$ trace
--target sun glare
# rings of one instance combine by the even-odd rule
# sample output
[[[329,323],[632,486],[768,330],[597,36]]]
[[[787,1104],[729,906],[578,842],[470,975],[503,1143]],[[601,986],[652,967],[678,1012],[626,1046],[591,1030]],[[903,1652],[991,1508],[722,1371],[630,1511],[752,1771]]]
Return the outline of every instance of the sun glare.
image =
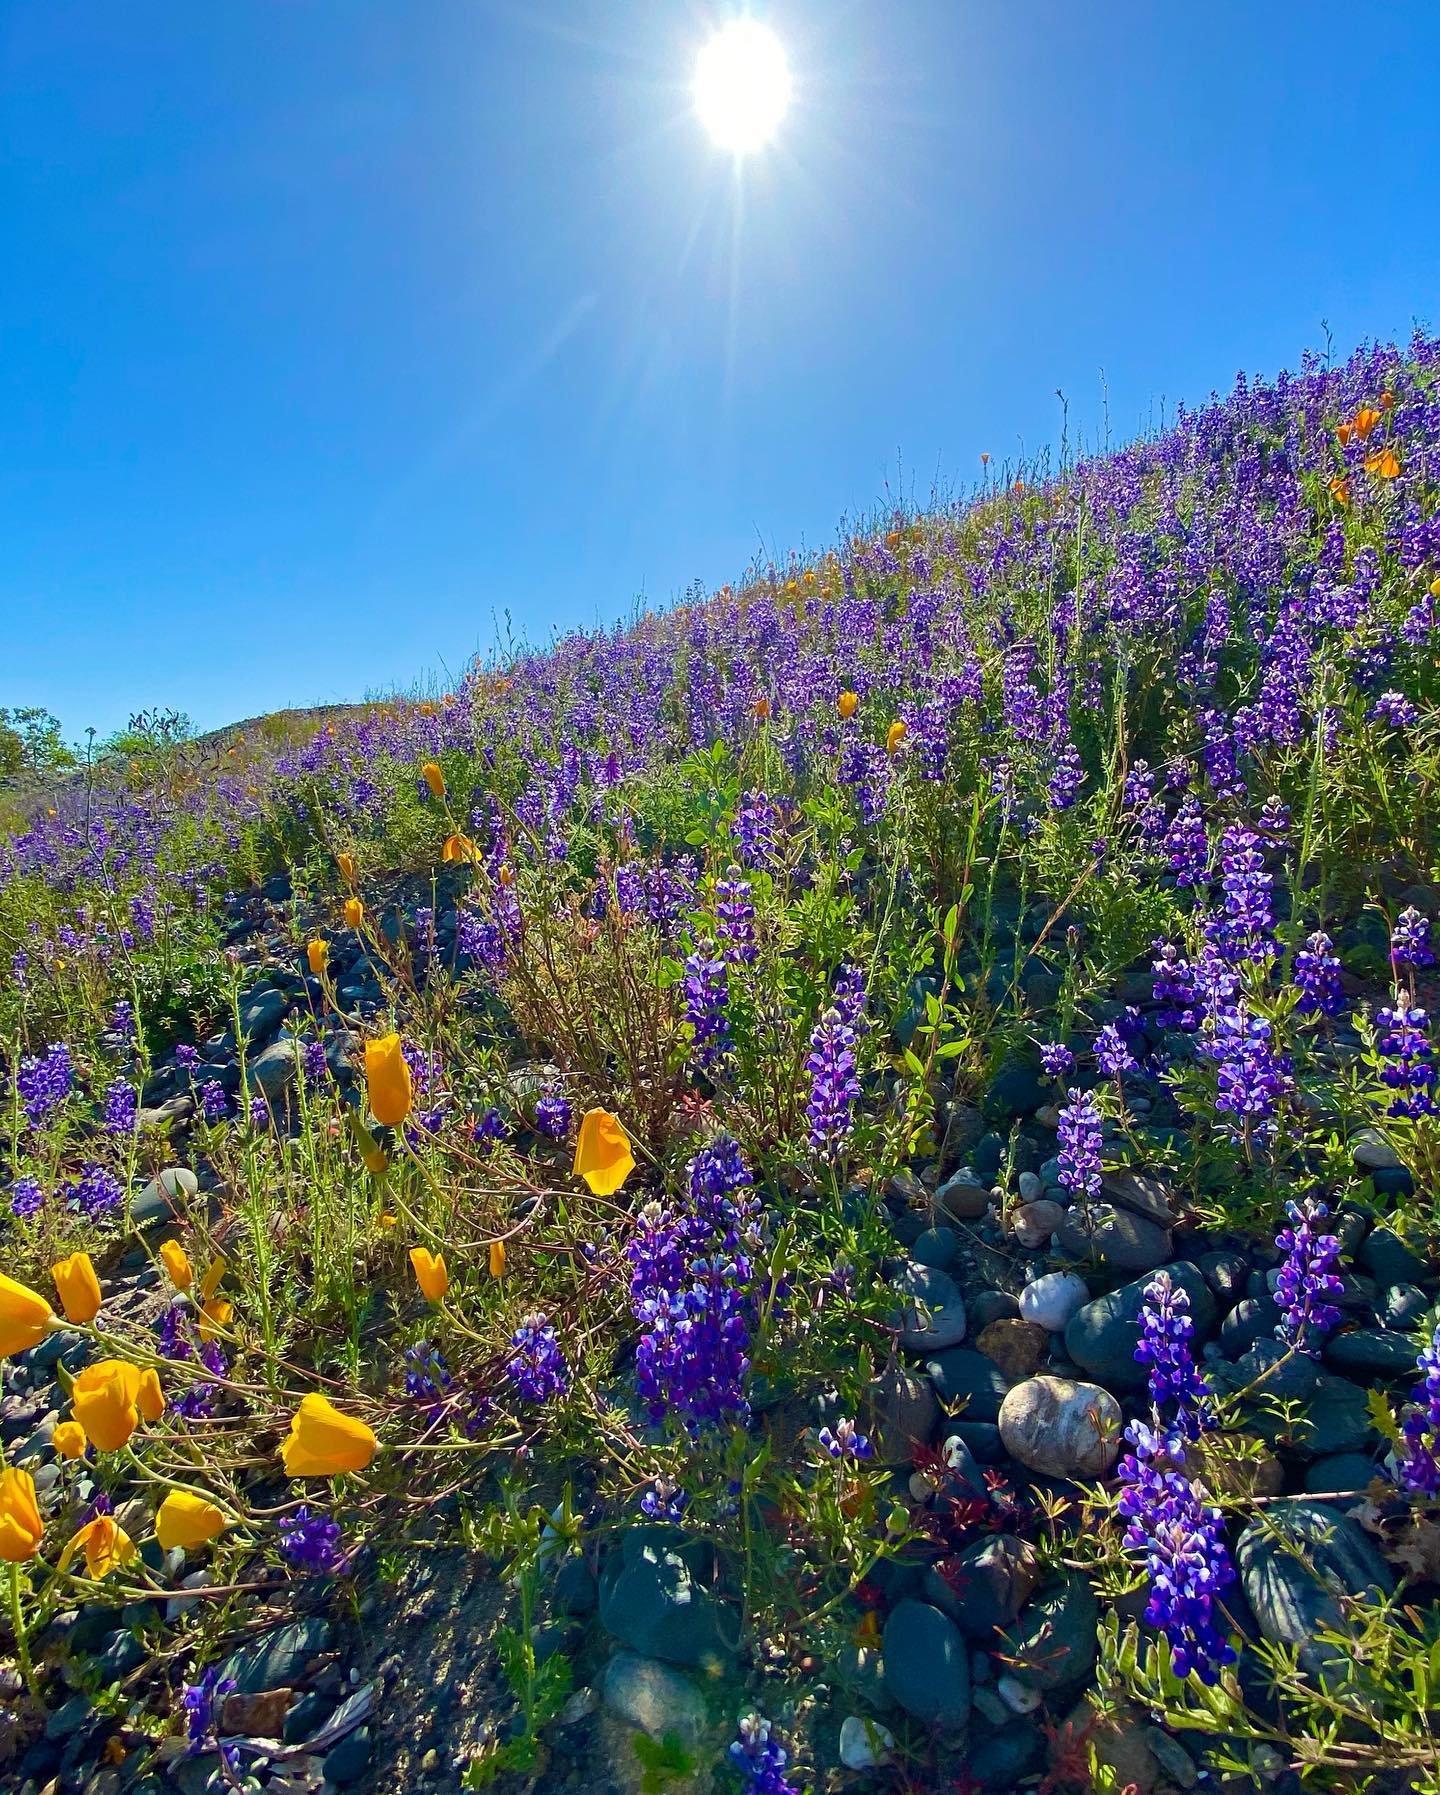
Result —
[[[751,19],[735,19],[718,31],[703,47],[697,60],[693,83],[694,102],[697,114],[717,146],[739,157],[763,147],[775,134],[788,108],[791,90],[790,73],[783,46],[771,29]]]

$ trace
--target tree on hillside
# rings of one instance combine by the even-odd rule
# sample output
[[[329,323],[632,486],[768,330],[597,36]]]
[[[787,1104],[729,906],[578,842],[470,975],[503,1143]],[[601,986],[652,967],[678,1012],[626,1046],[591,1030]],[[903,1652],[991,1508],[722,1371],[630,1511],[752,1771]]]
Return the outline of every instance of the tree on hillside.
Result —
[[[0,708],[0,782],[11,783],[23,776],[42,777],[76,765],[75,756],[63,740],[59,720],[42,707]]]

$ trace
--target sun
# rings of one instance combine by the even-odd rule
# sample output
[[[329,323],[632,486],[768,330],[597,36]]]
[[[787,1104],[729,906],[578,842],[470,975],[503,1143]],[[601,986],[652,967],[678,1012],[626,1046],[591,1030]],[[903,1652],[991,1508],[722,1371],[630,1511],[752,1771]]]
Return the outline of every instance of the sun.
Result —
[[[737,18],[725,25],[704,45],[697,59],[693,81],[694,109],[717,146],[738,157],[760,149],[774,136],[788,108],[792,83],[784,48],[773,31],[753,19]]]

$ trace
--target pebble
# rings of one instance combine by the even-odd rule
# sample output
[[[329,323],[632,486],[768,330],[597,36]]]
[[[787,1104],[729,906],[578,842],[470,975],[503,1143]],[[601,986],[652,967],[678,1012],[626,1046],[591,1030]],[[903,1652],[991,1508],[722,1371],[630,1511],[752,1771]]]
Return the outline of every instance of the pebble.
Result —
[[[1403,1330],[1415,1327],[1427,1317],[1430,1306],[1429,1300],[1423,1291],[1412,1284],[1400,1283],[1390,1288],[1385,1295],[1383,1310],[1383,1320],[1390,1327]]]
[[[697,1740],[705,1728],[705,1705],[697,1686],[667,1664],[627,1651],[619,1651],[607,1663],[600,1684],[600,1697],[606,1708],[628,1724],[659,1740],[671,1732],[690,1744]]]
[[[864,1397],[865,1427],[879,1463],[893,1465],[910,1464],[916,1447],[928,1445],[939,1423],[940,1409],[933,1381],[897,1364],[890,1365],[867,1385]]]
[[[954,1260],[959,1248],[960,1238],[956,1230],[945,1226],[937,1226],[920,1233],[910,1248],[911,1257],[916,1263],[941,1271],[947,1270]]]
[[[912,1261],[890,1283],[903,1305],[900,1320],[899,1345],[905,1350],[915,1352],[937,1352],[958,1345],[966,1334],[966,1312],[959,1288],[946,1272]]]
[[[1301,1669],[1319,1679],[1332,1670],[1342,1675],[1348,1658],[1343,1648],[1321,1642],[1316,1635],[1323,1629],[1343,1634],[1351,1629],[1339,1597],[1362,1598],[1371,1602],[1390,1594],[1395,1579],[1376,1547],[1357,1522],[1321,1502],[1298,1499],[1286,1505],[1276,1505],[1245,1527],[1236,1547],[1235,1560],[1245,1594],[1264,1638],[1298,1647]]]
[[[1170,1230],[1125,1209],[1099,1202],[1083,1207],[1076,1205],[1066,1212],[1057,1231],[1060,1248],[1073,1258],[1094,1258],[1112,1269],[1133,1272],[1152,1270],[1170,1259],[1173,1250]]]
[[[1019,1194],[1023,1202],[1032,1202],[1041,1198],[1044,1191],[1044,1183],[1040,1176],[1031,1170],[1019,1173],[1018,1182]]]
[[[1017,1205],[1010,1213],[1010,1228],[1018,1243],[1029,1250],[1047,1245],[1064,1220],[1065,1210],[1061,1204],[1042,1197]]]
[[[1376,1129],[1362,1127],[1351,1139],[1352,1156],[1357,1166],[1367,1170],[1398,1167],[1402,1162],[1395,1150]]]
[[[1020,1294],[1019,1303],[1020,1317],[1052,1333],[1062,1332],[1073,1317],[1089,1299],[1089,1290],[1084,1279],[1075,1272],[1056,1272],[1043,1275],[1029,1283]]]
[[[890,1762],[896,1743],[894,1734],[874,1720],[850,1714],[842,1721],[839,1737],[839,1755],[842,1766],[853,1771],[863,1771],[881,1767]]]
[[[999,1412],[1000,1435],[1009,1454],[1029,1469],[1057,1477],[1095,1478],[1108,1472],[1119,1454],[1123,1416],[1114,1396],[1098,1385],[1041,1375],[1016,1385],[1006,1396]]]
[[[1045,1330],[1034,1324],[1018,1318],[1002,1318],[989,1324],[976,1339],[977,1349],[996,1363],[1007,1378],[1013,1382],[1031,1375],[1037,1370],[1045,1354],[1049,1337]]]
[[[938,1209],[953,1219],[967,1221],[976,1220],[983,1216],[990,1202],[991,1193],[989,1185],[981,1180],[975,1170],[969,1167],[962,1167],[955,1174],[940,1185],[935,1194],[935,1203]]]
[[[885,1624],[882,1640],[885,1684],[896,1702],[916,1720],[947,1730],[962,1728],[970,1714],[971,1698],[968,1653],[962,1635],[948,1616],[929,1604],[907,1598],[895,1604]]]
[[[1011,1714],[1022,1716],[1032,1713],[1042,1705],[1043,1693],[1037,1688],[1027,1686],[1011,1674],[1006,1673],[997,1680],[996,1691],[1000,1699]]]

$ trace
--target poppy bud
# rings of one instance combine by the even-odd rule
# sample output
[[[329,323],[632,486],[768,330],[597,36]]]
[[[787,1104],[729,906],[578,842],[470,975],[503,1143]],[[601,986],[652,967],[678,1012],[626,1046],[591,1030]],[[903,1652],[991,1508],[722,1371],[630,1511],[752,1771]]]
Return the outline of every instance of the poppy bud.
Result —
[[[52,1265],[52,1275],[67,1319],[76,1324],[84,1325],[92,1321],[101,1307],[101,1289],[92,1263],[87,1253],[78,1252]]]

